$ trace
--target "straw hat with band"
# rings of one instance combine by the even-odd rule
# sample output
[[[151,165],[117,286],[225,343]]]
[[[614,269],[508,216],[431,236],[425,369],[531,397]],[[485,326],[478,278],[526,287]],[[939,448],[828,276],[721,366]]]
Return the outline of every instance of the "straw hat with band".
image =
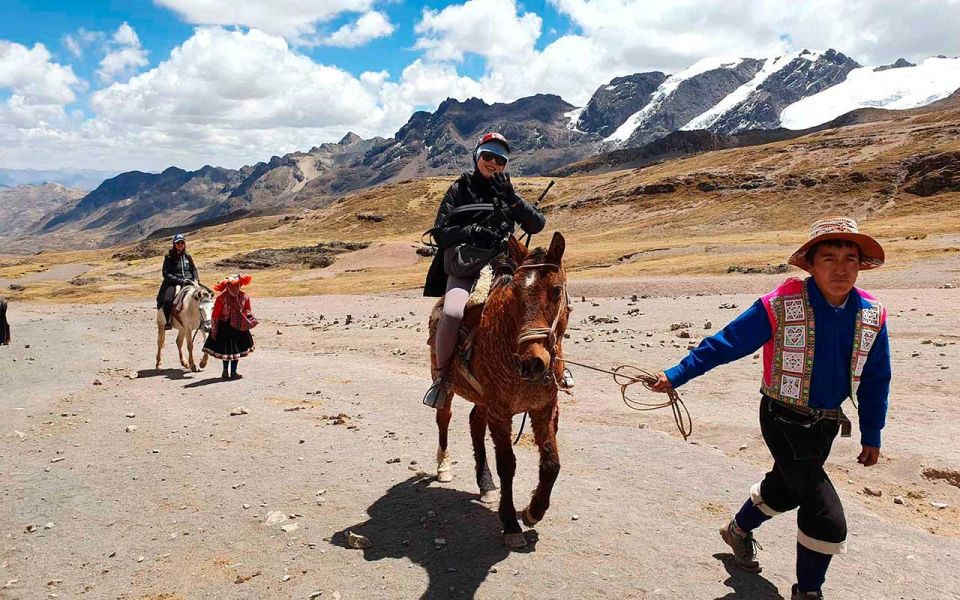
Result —
[[[808,241],[792,254],[788,262],[811,273],[812,266],[807,262],[806,253],[811,247],[820,242],[831,240],[843,240],[857,244],[861,252],[860,270],[874,269],[883,265],[885,258],[884,250],[878,242],[870,236],[859,232],[856,220],[847,217],[837,216],[816,221],[811,227]]]

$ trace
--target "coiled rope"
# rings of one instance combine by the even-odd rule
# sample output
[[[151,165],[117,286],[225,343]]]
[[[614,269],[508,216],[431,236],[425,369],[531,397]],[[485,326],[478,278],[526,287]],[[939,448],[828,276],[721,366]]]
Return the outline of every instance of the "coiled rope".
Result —
[[[626,406],[636,411],[650,411],[668,407],[672,409],[675,422],[684,441],[692,434],[693,426],[690,413],[677,391],[671,388],[666,392],[667,400],[655,403],[645,402],[632,398],[628,394],[628,388],[632,385],[639,383],[649,390],[659,393],[652,387],[658,380],[657,376],[641,368],[630,365],[619,365],[611,371],[571,360],[563,356],[561,360],[565,363],[581,367],[613,376],[615,382],[620,388],[622,398]]]

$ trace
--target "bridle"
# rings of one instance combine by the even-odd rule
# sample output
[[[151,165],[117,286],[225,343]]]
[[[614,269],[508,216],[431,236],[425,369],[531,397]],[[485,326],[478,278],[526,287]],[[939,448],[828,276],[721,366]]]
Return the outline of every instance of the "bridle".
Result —
[[[517,341],[517,352],[515,356],[516,361],[519,366],[519,346],[523,343],[540,340],[545,340],[545,346],[550,356],[550,363],[544,374],[542,382],[545,385],[551,383],[556,384],[555,370],[557,358],[556,352],[557,338],[557,330],[563,311],[563,306],[569,306],[566,282],[562,282],[562,289],[555,316],[550,327],[531,327],[521,328]],[[553,263],[520,264],[516,269],[517,272],[524,269],[550,268],[561,272],[561,265]]]

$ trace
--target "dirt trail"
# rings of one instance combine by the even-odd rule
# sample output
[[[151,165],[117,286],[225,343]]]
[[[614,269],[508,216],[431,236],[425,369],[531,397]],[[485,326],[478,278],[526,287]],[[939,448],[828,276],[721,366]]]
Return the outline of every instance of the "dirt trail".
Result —
[[[501,544],[496,514],[476,503],[464,401],[456,406],[451,438],[457,479],[442,486],[432,480],[436,436],[431,411],[419,404],[427,381],[427,356],[422,329],[431,301],[422,298],[354,296],[257,299],[256,353],[241,362],[242,382],[220,382],[218,363],[197,374],[182,372],[169,341],[161,371],[152,370],[155,345],[151,300],[103,306],[10,305],[14,344],[0,349],[0,598],[86,597],[91,598],[308,598],[315,592],[347,598],[789,598],[795,540],[794,516],[782,516],[760,529],[762,575],[737,572],[716,532],[768,465],[756,420],[758,361],[742,360],[681,388],[696,421],[692,441],[679,440],[668,414],[635,413],[624,407],[610,379],[578,369],[576,395],[563,400],[560,427],[562,470],[548,517],[529,535],[535,542],[527,553],[508,553]],[[924,478],[923,469],[960,469],[960,446],[952,444],[960,417],[957,318],[960,291],[878,290],[891,309],[895,377],[882,463],[868,471],[855,463],[859,438],[837,441],[828,467],[845,503],[851,532],[849,554],[835,560],[826,589],[829,598],[960,598],[960,490],[944,478]],[[580,299],[578,295],[566,352],[603,365],[631,362],[652,369],[668,366],[683,355],[688,341],[669,331],[671,322],[692,321],[693,341],[727,322],[755,298],[748,295],[637,299],[610,297]],[[523,442],[518,448],[517,504],[522,506],[536,478],[536,452]],[[376,542],[367,550],[345,549],[341,533],[350,528]],[[582,323],[590,315],[616,317],[619,323],[597,325]],[[273,510],[296,517],[269,526],[264,522]],[[864,486],[882,491],[880,498],[864,495]],[[239,405],[250,414],[228,416]]]

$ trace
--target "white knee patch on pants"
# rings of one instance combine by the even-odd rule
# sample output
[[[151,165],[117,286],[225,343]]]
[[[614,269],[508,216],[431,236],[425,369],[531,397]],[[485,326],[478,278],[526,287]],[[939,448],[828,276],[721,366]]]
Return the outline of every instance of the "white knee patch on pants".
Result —
[[[774,517],[782,513],[771,508],[764,502],[760,492],[761,484],[759,482],[750,487],[750,492],[751,502],[765,515],[769,517]]]
[[[801,530],[798,529],[797,540],[801,545],[811,550],[822,554],[833,555],[846,553],[846,541],[838,542],[828,542],[816,539],[806,534]]]

